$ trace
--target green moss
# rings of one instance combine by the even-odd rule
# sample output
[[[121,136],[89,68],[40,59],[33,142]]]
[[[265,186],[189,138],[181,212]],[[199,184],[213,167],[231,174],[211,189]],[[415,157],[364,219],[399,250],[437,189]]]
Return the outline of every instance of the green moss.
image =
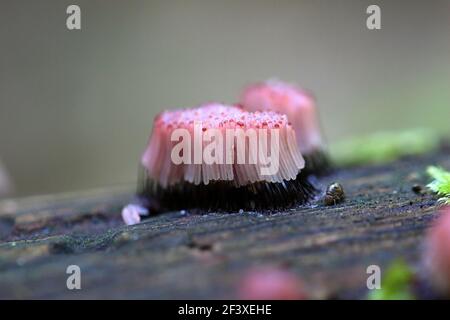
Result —
[[[389,266],[382,280],[381,289],[377,290],[371,290],[368,297],[371,300],[412,300],[415,298],[413,294],[411,289],[411,285],[413,278],[414,274],[410,267],[402,260],[396,260]]]
[[[446,204],[450,204],[450,172],[438,167],[431,166],[427,168],[427,173],[434,179],[431,183],[426,186],[441,197],[438,201],[443,202]]]
[[[440,141],[438,134],[431,130],[425,129],[415,129],[401,132],[380,132],[367,136],[355,138],[331,145],[330,152],[334,163],[339,166],[345,166],[369,164],[380,164],[389,162],[405,156],[424,154],[437,149]]]

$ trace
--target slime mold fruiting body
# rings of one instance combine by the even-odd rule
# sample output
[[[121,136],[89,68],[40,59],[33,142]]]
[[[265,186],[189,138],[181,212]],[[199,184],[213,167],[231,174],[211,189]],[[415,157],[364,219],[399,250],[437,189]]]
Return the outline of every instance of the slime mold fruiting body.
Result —
[[[296,137],[300,150],[305,158],[306,164],[306,170],[313,173],[321,173],[329,167],[329,162],[325,150],[320,128],[315,99],[311,94],[296,86],[279,81],[271,80],[264,82],[255,84],[247,87],[241,96],[240,103],[243,108],[250,111],[265,110],[272,110],[286,115],[294,128],[296,132]]]
[[[294,274],[286,270],[280,268],[268,267],[252,268],[246,272],[239,284],[238,291],[239,298],[245,300],[300,300],[307,299],[308,296],[304,288],[303,282]]]
[[[145,174],[138,196],[149,203],[148,208],[158,210],[204,209],[220,211],[255,210],[274,209],[307,202],[315,191],[314,187],[308,182],[303,172],[305,162],[298,148],[295,131],[284,115],[269,111],[265,112],[249,112],[237,107],[213,103],[196,108],[163,112],[156,117],[150,139],[141,159]],[[131,207],[128,216],[134,222],[137,216]]]
[[[426,269],[433,286],[436,290],[447,297],[450,297],[450,207],[446,205],[441,211],[441,216],[437,219],[432,228],[429,229],[426,240],[424,260]]]

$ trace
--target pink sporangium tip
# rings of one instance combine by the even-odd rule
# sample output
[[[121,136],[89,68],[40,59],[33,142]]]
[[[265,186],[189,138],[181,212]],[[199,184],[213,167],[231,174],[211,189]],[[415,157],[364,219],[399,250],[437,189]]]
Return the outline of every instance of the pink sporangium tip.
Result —
[[[308,92],[294,85],[276,80],[270,80],[268,81],[254,84],[247,87],[243,92],[240,99],[240,105],[245,109],[251,111],[266,110],[270,110],[286,114],[296,132],[297,141],[300,149],[303,155],[307,155],[315,151],[324,149],[318,117],[315,98]]]
[[[297,300],[308,299],[302,282],[296,275],[286,270],[272,267],[261,267],[248,270],[240,281],[238,288],[238,298],[245,300]]]
[[[435,289],[450,298],[450,207],[448,206],[441,209],[441,215],[434,223],[432,227],[428,230],[426,238],[425,246],[424,263],[432,284]]]
[[[122,213],[121,213],[123,221],[128,225],[133,225],[139,223],[141,220],[141,216],[147,216],[149,213],[148,209],[145,208],[139,205],[133,204],[128,204],[122,209]]]

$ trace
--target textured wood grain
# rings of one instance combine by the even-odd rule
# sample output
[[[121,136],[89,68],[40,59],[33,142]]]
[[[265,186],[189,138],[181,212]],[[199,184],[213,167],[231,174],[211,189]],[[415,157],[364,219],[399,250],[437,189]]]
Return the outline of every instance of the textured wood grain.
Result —
[[[120,218],[120,210],[132,197],[132,189],[104,190],[65,195],[40,197],[18,200],[7,200],[0,202],[0,298],[234,298],[243,272],[251,267],[265,265],[285,268],[302,277],[313,298],[365,298],[366,268],[370,263],[384,266],[397,257],[402,257],[415,265],[419,260],[421,243],[425,230],[436,215],[435,198],[432,194],[417,194],[412,191],[413,184],[425,185],[429,179],[423,174],[427,165],[436,164],[450,168],[449,149],[439,153],[422,157],[404,159],[388,165],[345,169],[315,182],[323,189],[332,181],[339,181],[346,190],[346,202],[335,206],[324,206],[319,200],[306,207],[295,208],[269,215],[255,212],[221,214],[211,213],[203,215],[179,212],[172,212],[153,216],[137,226],[125,227]],[[80,265],[82,272],[82,290],[72,292],[66,288],[66,267],[72,264]]]

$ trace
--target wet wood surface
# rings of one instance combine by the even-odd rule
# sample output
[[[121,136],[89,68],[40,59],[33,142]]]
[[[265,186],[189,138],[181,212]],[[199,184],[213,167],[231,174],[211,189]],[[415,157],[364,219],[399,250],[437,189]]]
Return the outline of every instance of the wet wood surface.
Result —
[[[416,184],[424,186],[430,179],[424,174],[427,165],[440,165],[450,169],[450,153],[446,150],[435,154],[399,160],[391,164],[342,169],[329,176],[316,180],[317,184],[323,191],[329,183],[336,181],[342,184],[346,193],[346,202],[333,206],[326,206],[319,200],[305,206],[271,214],[252,212],[221,214],[216,213],[194,214],[187,212],[171,212],[153,216],[134,226],[124,226],[120,216],[121,208],[133,198],[133,188],[117,188],[60,195],[4,200],[0,201],[0,298],[96,298],[209,299],[236,298],[242,275],[253,266],[272,266],[289,270],[302,279],[311,298],[366,298],[366,266],[374,264],[384,267],[399,256],[413,264],[418,264],[424,232],[436,216],[436,197],[430,193],[419,194],[411,189]],[[66,268],[70,265],[78,265],[81,270],[81,290],[68,290]]]

